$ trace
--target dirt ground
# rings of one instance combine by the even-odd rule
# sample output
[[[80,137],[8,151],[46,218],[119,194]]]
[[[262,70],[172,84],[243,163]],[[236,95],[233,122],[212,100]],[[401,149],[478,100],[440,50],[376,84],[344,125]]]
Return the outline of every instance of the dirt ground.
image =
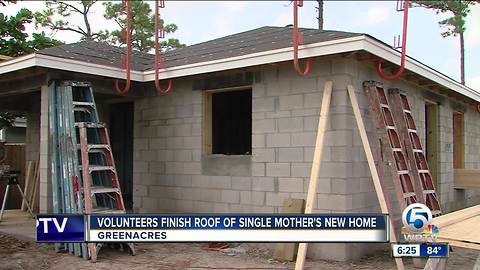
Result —
[[[285,263],[272,260],[272,254],[267,250],[255,248],[245,244],[222,251],[206,250],[206,244],[180,244],[174,243],[136,244],[137,255],[133,256],[116,250],[103,249],[99,255],[97,264],[65,253],[56,253],[51,245],[41,244],[19,240],[11,236],[0,234],[0,269],[10,270],[23,269],[129,269],[188,269],[192,270],[211,269],[294,269],[294,262]],[[386,251],[378,256],[364,258],[360,261],[352,263],[346,263],[317,260],[309,260],[306,265],[306,269],[324,269],[328,270],[349,269],[395,269],[394,261]],[[478,251],[457,248],[451,253],[448,263],[448,269],[462,270],[466,269],[471,270],[479,254]],[[411,260],[405,260],[407,268],[412,269]]]

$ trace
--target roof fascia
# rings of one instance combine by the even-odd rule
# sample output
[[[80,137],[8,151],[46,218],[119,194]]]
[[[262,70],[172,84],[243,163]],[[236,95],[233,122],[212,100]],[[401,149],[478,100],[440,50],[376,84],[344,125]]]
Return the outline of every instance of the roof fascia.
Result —
[[[115,78],[121,79],[125,79],[125,70],[123,69],[97,64],[81,61],[57,57],[39,54],[36,54],[36,65],[42,67],[69,71],[90,74]],[[131,80],[136,81],[142,82],[144,77],[143,72],[139,71],[131,70]]]
[[[239,56],[221,59],[203,62],[186,65],[178,66],[160,70],[159,79],[166,79],[206,73],[259,65],[268,64],[285,61],[291,61],[293,48],[290,47]],[[306,58],[340,53],[358,50],[362,45],[363,36],[358,36],[347,38],[334,40],[304,45],[299,47],[299,58]],[[154,70],[144,71],[145,76],[143,81],[152,81],[156,78]]]
[[[445,75],[426,65],[418,61],[411,58],[406,58],[405,68],[428,79],[440,84],[447,88],[452,90],[479,102],[480,100],[480,93],[466,86],[459,83]],[[364,43],[364,50],[388,61],[394,63],[400,63],[401,53],[369,36],[365,36]]]

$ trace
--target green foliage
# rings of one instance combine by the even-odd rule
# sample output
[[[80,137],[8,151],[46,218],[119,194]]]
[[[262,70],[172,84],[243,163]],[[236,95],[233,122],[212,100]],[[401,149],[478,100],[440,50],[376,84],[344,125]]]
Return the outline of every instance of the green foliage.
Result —
[[[98,0],[88,0],[78,1],[81,3],[76,3],[72,1],[65,1],[51,0],[46,2],[46,9],[40,12],[34,14],[36,27],[46,27],[54,31],[70,31],[81,35],[83,40],[93,40],[98,37],[98,33],[92,33],[91,27],[88,16],[91,8]],[[68,18],[75,14],[82,16],[84,20],[84,26],[72,25],[68,20]]]
[[[47,37],[44,32],[32,34],[31,39],[25,31],[25,25],[31,23],[33,19],[33,15],[30,10],[23,8],[14,16],[7,16],[0,12],[0,54],[10,56],[18,56],[30,53],[45,48],[62,44],[60,41]],[[5,5],[5,2],[1,2],[2,5]]]
[[[461,33],[464,33],[466,29],[465,23],[466,23],[465,19],[470,11],[470,6],[480,3],[480,0],[471,1],[465,0],[458,0],[454,1],[450,0],[445,0],[441,1],[413,1],[414,3],[419,5],[419,6],[435,10],[437,14],[444,13],[449,13],[452,15],[444,20],[438,21],[440,26],[446,29],[442,34],[443,37],[456,36]]]
[[[22,117],[23,115],[19,113],[4,112],[0,112],[0,129],[4,128],[5,127],[11,127],[15,121],[16,118],[18,117]]]
[[[154,48],[155,15],[147,2],[143,1],[131,1],[132,11],[132,27],[131,32],[132,48],[144,52],[148,52]],[[126,13],[121,2],[104,2],[105,12],[104,17],[109,20],[113,20],[118,25],[120,29],[125,29],[126,23]],[[105,41],[111,44],[118,45],[124,45],[126,41],[125,32],[122,30],[116,30],[110,31],[106,30],[99,33],[99,40]],[[166,41],[161,41],[160,45],[163,50],[169,50],[186,46],[177,39],[171,38]],[[174,24],[166,24],[161,18],[160,23],[167,34],[169,33],[173,33],[179,28]]]

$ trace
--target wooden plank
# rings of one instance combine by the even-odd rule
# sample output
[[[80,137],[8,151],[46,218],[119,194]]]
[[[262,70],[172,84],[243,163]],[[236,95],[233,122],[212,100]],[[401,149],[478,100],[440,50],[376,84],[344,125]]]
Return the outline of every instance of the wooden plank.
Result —
[[[373,182],[375,189],[382,213],[388,214],[388,209],[385,197],[378,174],[372,152],[371,147],[369,143],[368,138],[361,114],[357,99],[356,100],[355,90],[352,85],[348,85],[347,88],[355,118],[365,153],[371,174]],[[392,231],[392,222],[390,219],[390,232],[391,242],[397,242],[397,239],[395,231]],[[402,270],[404,269],[403,262],[401,258],[394,258],[398,269]]]
[[[439,234],[436,242],[447,242],[452,246],[480,250],[480,236],[476,231],[471,229],[479,225],[480,223],[480,205],[467,208],[439,216],[433,219],[432,223],[439,227]],[[402,233],[408,233],[406,228],[402,228]]]
[[[212,154],[212,93],[204,91],[203,94],[203,143],[204,155],[208,155]]]
[[[437,217],[434,218],[432,222],[434,224],[441,229],[445,227],[467,219],[475,216],[480,215],[480,205],[476,205],[471,207],[460,210]]]
[[[298,246],[298,243],[277,243],[273,256],[274,259],[281,261],[294,261]],[[293,199],[289,198],[284,200],[283,204],[282,213],[289,214],[299,214],[304,213],[305,207],[305,200],[301,199]]]
[[[39,160],[36,161],[35,172],[35,178],[33,182],[33,189],[31,194],[29,195],[31,196],[29,201],[32,211],[36,212],[36,210],[35,206],[37,205],[38,201],[39,190],[38,188],[40,179],[39,166]]]
[[[36,163],[32,161],[28,161],[26,169],[25,177],[25,181],[24,194],[26,199],[29,203],[31,202],[29,198],[33,190],[33,183],[35,174],[34,173]],[[27,208],[25,203],[26,202],[22,200],[21,210],[26,212]]]
[[[461,189],[480,188],[480,169],[454,169],[454,188],[459,189]]]
[[[331,98],[333,82],[331,81],[325,81],[324,89],[318,126],[317,133],[316,143],[312,165],[310,180],[307,196],[305,209],[305,213],[312,213],[315,199],[322,155],[323,151],[326,128],[330,107]],[[308,245],[307,243],[300,243],[298,251],[295,269],[299,270],[303,269],[305,262]]]
[[[424,270],[446,270],[447,263],[447,259],[449,258],[435,258],[431,257],[433,258],[429,258],[425,267]]]
[[[448,226],[443,227],[440,231],[439,236],[445,239],[450,239],[464,242],[480,244],[480,235],[476,229],[472,229],[477,227],[480,223],[480,215],[476,215],[476,216],[469,218]]]
[[[448,239],[439,237],[437,240],[439,242],[448,242],[449,245],[452,246],[463,248],[478,250],[480,251],[480,244],[471,243],[458,241],[452,239]]]
[[[464,117],[463,113],[458,112],[454,112],[453,115],[453,163],[454,169],[464,169]]]

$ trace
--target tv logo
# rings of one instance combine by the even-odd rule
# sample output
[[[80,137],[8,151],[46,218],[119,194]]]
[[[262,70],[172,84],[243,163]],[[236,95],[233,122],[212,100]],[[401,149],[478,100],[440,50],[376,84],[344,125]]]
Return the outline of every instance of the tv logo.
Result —
[[[36,227],[38,228],[40,224],[40,222],[43,222],[43,232],[45,233],[49,233],[49,228],[48,223],[53,221],[54,224],[56,228],[59,233],[63,233],[65,229],[66,223],[67,225],[68,218],[63,218],[61,225],[59,223],[57,218],[38,218],[36,222]]]
[[[433,241],[437,240],[439,231],[438,227],[433,224],[431,224],[433,219],[431,211],[428,207],[423,204],[419,203],[415,203],[406,207],[402,215],[402,219],[403,225],[413,234],[404,234],[404,239],[409,242],[426,242],[430,237]]]
[[[37,242],[85,242],[85,220],[83,215],[37,215],[36,225],[37,235]]]
[[[406,207],[402,215],[402,219],[403,225],[413,232],[422,232],[425,227],[431,224],[432,220],[432,215],[431,211],[428,207],[423,204],[419,203],[415,203]]]

